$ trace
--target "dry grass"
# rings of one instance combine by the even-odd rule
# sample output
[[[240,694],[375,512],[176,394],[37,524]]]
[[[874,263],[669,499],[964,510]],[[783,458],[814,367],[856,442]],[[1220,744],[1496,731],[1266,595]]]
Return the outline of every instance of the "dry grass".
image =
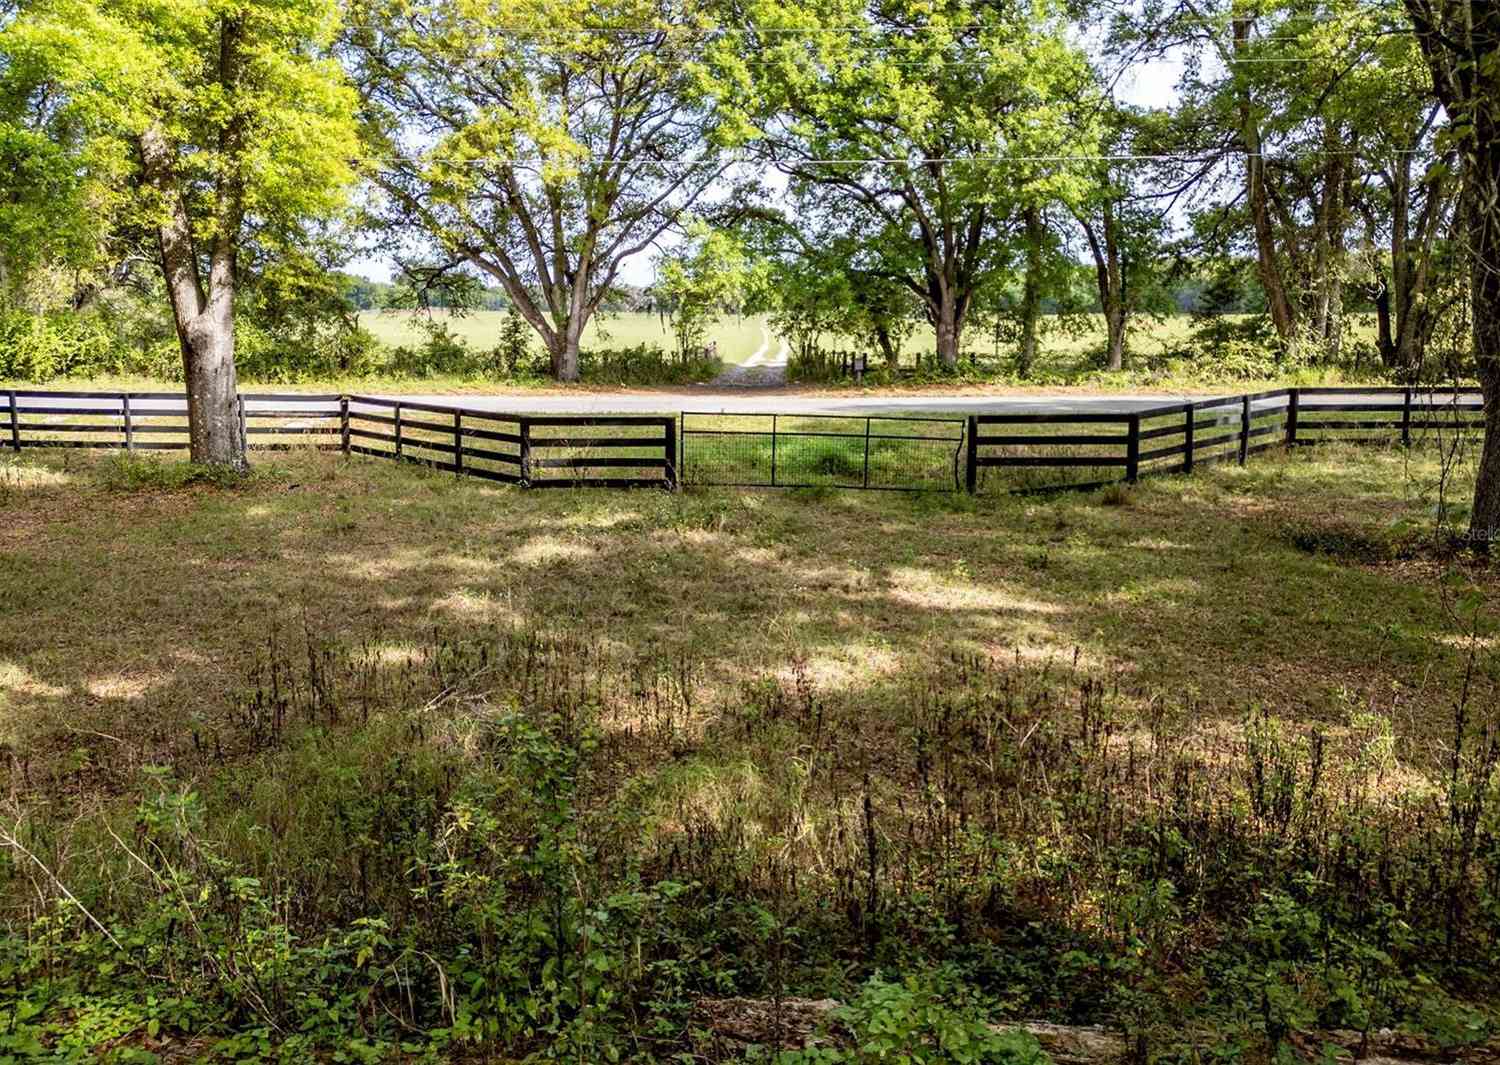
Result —
[[[1378,532],[1399,516],[1422,518],[1427,502],[1412,488],[1423,475],[1394,451],[1327,451],[1147,482],[1129,492],[1046,500],[810,492],[522,492],[356,459],[293,455],[238,489],[104,490],[88,463],[69,470],[31,460],[4,468],[0,535],[0,742],[10,753],[11,788],[48,780],[85,792],[175,753],[222,718],[273,640],[296,642],[305,628],[324,640],[395,656],[439,630],[461,636],[532,618],[594,634],[610,656],[694,662],[701,684],[695,712],[711,718],[752,683],[798,662],[821,692],[892,713],[891,684],[957,651],[1083,663],[1118,675],[1137,701],[1187,706],[1205,719],[1237,719],[1252,703],[1339,730],[1373,710],[1407,738],[1441,735],[1464,651],[1430,581],[1413,578],[1412,562],[1355,563],[1300,548],[1287,529],[1351,524]]]

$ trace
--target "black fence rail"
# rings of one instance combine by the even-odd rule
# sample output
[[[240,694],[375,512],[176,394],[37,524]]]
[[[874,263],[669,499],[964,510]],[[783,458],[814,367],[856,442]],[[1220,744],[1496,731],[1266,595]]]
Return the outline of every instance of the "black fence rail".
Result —
[[[347,449],[351,453],[415,463],[441,470],[530,487],[675,487],[677,482],[677,441],[676,418],[651,416],[565,416],[521,415],[365,396],[350,396],[347,401]]]
[[[1484,402],[1479,388],[1440,390],[1305,387],[1291,390],[1291,426],[1286,440],[1292,445],[1341,440],[1360,441],[1398,435],[1404,445],[1412,443],[1414,436],[1449,431],[1462,431],[1483,428]]]
[[[1202,462],[1238,461],[1272,447],[1388,440],[1411,444],[1428,435],[1481,429],[1485,404],[1477,389],[1429,390],[1349,387],[1283,389],[1114,410],[1088,409],[1013,411],[958,418],[684,412],[680,417],[616,415],[521,415],[454,405],[359,395],[244,393],[238,398],[242,438],[251,450],[322,449],[398,461],[524,487],[676,487],[680,484],[778,488],[825,487],[902,491],[1052,491],[1095,487],[1159,473],[1190,472]],[[24,390],[0,390],[0,448],[111,448],[126,451],[185,450],[189,446],[186,401],[181,393]]]
[[[682,413],[681,424],[683,483],[687,485],[783,488],[831,487],[899,491],[953,490],[959,487],[965,423],[960,419],[878,416]]]
[[[522,467],[527,486],[537,488],[579,486],[628,488],[635,487],[676,488],[678,481],[678,438],[676,417],[607,415],[563,416],[525,416],[520,419]]]
[[[441,405],[365,396],[349,396],[345,403],[344,439],[346,452],[415,464],[504,483],[521,484],[523,479],[520,417]]]
[[[186,398],[182,393],[49,390],[7,390],[0,394],[6,403],[0,410],[0,445],[16,451],[26,448],[102,449],[133,451],[185,450],[190,446]],[[299,447],[339,450],[342,396],[299,393],[242,393],[238,398],[239,428],[247,447],[254,450],[284,450]]]

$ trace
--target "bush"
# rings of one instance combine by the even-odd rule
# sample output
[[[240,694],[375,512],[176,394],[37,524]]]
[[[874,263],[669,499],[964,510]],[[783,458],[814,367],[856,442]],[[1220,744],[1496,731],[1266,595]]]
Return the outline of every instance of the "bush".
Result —
[[[110,372],[116,363],[113,338],[97,318],[72,314],[33,314],[22,311],[12,311],[0,315],[0,378],[40,382],[71,375],[86,375]]]
[[[973,1065],[1045,1065],[1049,1060],[1033,1036],[1022,1032],[1001,1032],[986,1023],[976,1008],[948,1003],[930,982],[912,976],[901,982],[888,982],[876,976],[862,986],[853,1002],[835,1012],[836,1019],[848,1030],[852,1049],[817,1048],[780,1054],[775,1065],[868,1065],[886,1062],[901,1062],[910,1065],[947,1065],[956,1061]]]
[[[641,385],[694,383],[705,381],[717,375],[723,369],[720,360],[701,357],[681,358],[669,356],[659,345],[642,343],[631,347],[599,349],[580,353],[580,376],[583,381],[596,384]]]

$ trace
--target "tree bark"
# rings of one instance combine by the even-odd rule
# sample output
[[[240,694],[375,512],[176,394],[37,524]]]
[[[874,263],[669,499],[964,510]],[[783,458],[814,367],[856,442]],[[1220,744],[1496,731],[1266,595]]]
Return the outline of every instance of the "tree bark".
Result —
[[[899,366],[899,352],[894,343],[889,329],[882,323],[878,321],[873,324],[873,333],[888,368],[894,372]]]
[[[952,299],[946,301],[936,310],[934,325],[936,337],[936,351],[941,365],[948,370],[956,370],[960,351],[961,323],[957,319]]]
[[[1500,130],[1486,107],[1475,116],[1476,142],[1467,199],[1472,245],[1470,250],[1472,334],[1474,355],[1484,402],[1484,436],[1470,520],[1470,536],[1488,545],[1500,537],[1500,143],[1495,139]]]
[[[1080,213],[1075,214],[1084,231],[1095,265],[1096,283],[1107,332],[1106,366],[1109,371],[1122,370],[1125,355],[1128,306],[1116,213],[1112,204],[1106,200],[1101,209],[1101,224],[1096,226]]]
[[[1257,271],[1264,290],[1271,318],[1282,342],[1289,347],[1295,344],[1298,325],[1296,308],[1287,291],[1270,212],[1270,197],[1268,189],[1259,128],[1248,88],[1242,88],[1239,103],[1242,142],[1246,155],[1246,193],[1257,250]],[[1252,20],[1238,17],[1233,24],[1234,47],[1237,52],[1248,49]]]
[[[1470,539],[1490,545],[1500,532],[1500,69],[1500,5],[1462,0],[1405,0],[1420,46],[1432,74],[1435,92],[1457,131],[1463,178],[1461,204],[1468,240],[1473,353],[1485,405],[1485,430],[1469,525]]]
[[[558,382],[577,382],[581,376],[579,358],[581,334],[586,321],[580,317],[569,319],[562,329],[545,333],[548,345],[552,375]]]
[[[235,359],[234,310],[241,197],[237,182],[221,182],[216,233],[211,253],[209,287],[205,293],[198,263],[198,252],[175,164],[175,150],[160,129],[153,126],[142,134],[138,143],[145,181],[160,193],[167,208],[167,219],[157,226],[158,251],[184,364],[191,462],[243,470],[248,467],[244,438],[241,432]]]
[[[1029,375],[1037,356],[1042,260],[1042,245],[1044,234],[1040,212],[1034,204],[1024,211],[1026,263],[1020,311],[1021,321],[1021,338],[1017,361],[1017,373],[1023,378]]]

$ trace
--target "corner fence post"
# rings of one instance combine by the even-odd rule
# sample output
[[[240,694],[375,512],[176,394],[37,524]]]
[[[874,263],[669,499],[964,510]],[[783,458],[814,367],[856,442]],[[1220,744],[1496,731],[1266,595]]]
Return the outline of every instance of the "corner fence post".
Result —
[[[969,494],[977,493],[978,465],[978,416],[972,414],[967,417],[967,424],[965,488]]]
[[[524,488],[530,486],[531,442],[531,426],[529,420],[522,415],[518,420],[520,441],[519,446],[519,459],[521,484]]]
[[[455,409],[454,414],[453,434],[455,475],[462,475],[464,471],[463,464],[463,457],[464,453],[462,435],[462,411]]]
[[[134,451],[133,426],[130,398],[128,393],[121,393],[122,415],[125,444],[127,452]]]
[[[1413,390],[1410,386],[1404,390],[1404,396],[1401,429],[1402,446],[1410,447],[1411,441],[1411,423],[1413,400]]]
[[[1126,465],[1126,482],[1134,484],[1139,478],[1140,433],[1141,419],[1139,413],[1128,415],[1128,431]]]
[[[665,487],[670,491],[674,491],[680,486],[680,478],[678,472],[677,419],[673,417],[663,418],[664,438],[664,475]]]
[[[1241,396],[1241,429],[1239,445],[1238,464],[1243,467],[1247,463],[1251,423],[1251,399],[1249,393]]]
[[[1194,468],[1195,433],[1196,425],[1196,406],[1190,402],[1186,406],[1184,429],[1184,453],[1183,472],[1190,475]]]
[[[12,449],[18,454],[21,447],[18,419],[16,391],[12,390],[7,391],[10,436]]]
[[[394,454],[397,459],[402,458],[402,404],[396,403],[394,407]]]
[[[1297,437],[1298,423],[1300,408],[1300,388],[1294,388],[1290,390],[1287,416],[1285,429],[1286,433],[1285,439],[1287,447],[1295,447],[1298,442]]]
[[[340,444],[342,452],[347,456],[350,452],[351,439],[350,434],[349,396],[341,396],[339,408],[340,422]]]

